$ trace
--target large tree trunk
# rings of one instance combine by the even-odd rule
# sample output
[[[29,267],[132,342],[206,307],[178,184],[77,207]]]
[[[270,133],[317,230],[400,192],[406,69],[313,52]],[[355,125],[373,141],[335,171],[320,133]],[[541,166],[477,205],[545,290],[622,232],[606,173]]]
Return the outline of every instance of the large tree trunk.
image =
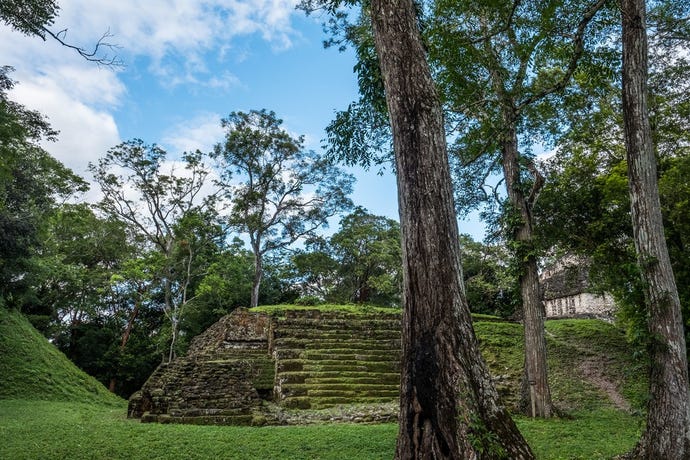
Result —
[[[537,261],[533,248],[532,211],[532,202],[542,184],[535,168],[535,182],[531,199],[525,196],[520,174],[518,139],[512,114],[505,114],[504,121],[508,129],[503,140],[502,155],[502,163],[507,192],[513,211],[519,214],[519,219],[513,230],[512,237],[516,247],[516,263],[521,265],[519,278],[523,311],[525,359],[521,405],[525,413],[534,417],[551,417],[553,409],[548,378],[546,345],[544,325],[545,311],[541,297]]]
[[[647,107],[647,44],[644,0],[621,0],[623,35],[623,106],[632,220],[638,261],[645,284],[645,296],[649,311],[648,325],[652,343],[650,348],[650,398],[648,404],[647,427],[634,453],[635,458],[656,459],[690,459],[690,406],[688,390],[688,367],[680,303],[665,240],[657,182],[657,174]]]
[[[399,433],[396,457],[402,459],[452,458],[458,459],[507,457],[513,459],[533,458],[533,454],[499,400],[476,340],[462,282],[458,233],[453,201],[441,110],[419,35],[412,0],[372,0],[371,12],[376,48],[379,57],[394,138],[403,250],[403,347]]]

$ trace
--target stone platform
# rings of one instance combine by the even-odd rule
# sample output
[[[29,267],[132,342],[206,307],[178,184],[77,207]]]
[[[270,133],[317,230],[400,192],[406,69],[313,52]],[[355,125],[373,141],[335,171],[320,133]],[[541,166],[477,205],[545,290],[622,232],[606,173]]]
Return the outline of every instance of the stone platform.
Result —
[[[289,409],[324,409],[345,404],[393,407],[399,395],[401,341],[399,312],[357,314],[335,311],[303,310],[287,310],[271,315],[239,309],[223,318],[193,340],[187,355],[159,367],[139,391],[130,398],[128,416],[145,422],[243,425],[281,423],[275,407]]]

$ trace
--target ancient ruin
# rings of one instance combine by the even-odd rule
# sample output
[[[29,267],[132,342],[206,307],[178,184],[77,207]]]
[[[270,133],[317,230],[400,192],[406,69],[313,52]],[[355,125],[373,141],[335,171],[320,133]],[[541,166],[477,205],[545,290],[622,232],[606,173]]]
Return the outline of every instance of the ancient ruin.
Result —
[[[399,309],[374,309],[355,312],[294,308],[277,308],[264,313],[240,309],[224,317],[193,340],[186,356],[159,366],[140,390],[129,399],[128,416],[145,422],[250,425],[291,423],[281,415],[281,411],[304,409],[318,410],[343,405],[387,405],[382,410],[367,413],[366,417],[343,418],[349,421],[384,421],[394,419],[399,391],[401,347],[401,318]],[[573,259],[545,272],[543,278],[544,302],[548,318],[593,317],[608,320],[612,318],[615,306],[609,296],[588,292],[586,265]],[[510,376],[497,375],[493,377],[507,404],[514,403],[515,395],[510,394]]]
[[[589,283],[588,262],[582,258],[572,257],[566,257],[543,272],[541,278],[544,305],[547,318],[571,318],[584,317],[601,319],[607,321],[613,320],[616,308],[614,300],[609,294],[593,292]]]
[[[268,408],[269,403],[285,408],[302,409],[321,409],[343,404],[370,404],[394,402],[398,399],[400,371],[400,315],[398,311],[357,314],[311,310],[284,310],[274,316],[240,309],[224,317],[205,332],[194,339],[186,356],[159,366],[141,389],[130,398],[128,416],[147,422],[211,424],[255,424],[278,423],[275,408]]]

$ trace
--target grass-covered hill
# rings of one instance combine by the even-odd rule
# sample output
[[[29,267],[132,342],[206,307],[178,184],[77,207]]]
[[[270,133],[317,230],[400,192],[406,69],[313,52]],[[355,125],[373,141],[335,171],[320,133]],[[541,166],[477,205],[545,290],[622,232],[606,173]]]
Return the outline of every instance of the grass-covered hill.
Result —
[[[77,369],[19,314],[0,309],[0,459],[67,458],[114,459],[123,458],[336,459],[348,458],[376,459],[393,457],[397,428],[396,424],[360,425],[343,423],[280,427],[231,427],[148,424],[126,419],[126,402],[110,395],[100,384]],[[548,420],[533,420],[517,415],[516,422],[540,459],[605,459],[622,453],[634,446],[643,426],[642,408],[645,392],[645,363],[633,360],[622,332],[613,325],[593,320],[547,321],[547,337],[553,398],[565,417]],[[491,368],[501,392],[512,405],[516,400],[522,365],[522,330],[520,325],[477,316],[475,325],[484,355]],[[280,314],[283,307],[268,309],[273,314]],[[323,307],[347,310],[353,307]]]
[[[113,395],[99,382],[76,367],[66,356],[50,343],[19,313],[0,308],[0,399],[44,400],[86,402],[110,405],[121,404],[121,399]]]

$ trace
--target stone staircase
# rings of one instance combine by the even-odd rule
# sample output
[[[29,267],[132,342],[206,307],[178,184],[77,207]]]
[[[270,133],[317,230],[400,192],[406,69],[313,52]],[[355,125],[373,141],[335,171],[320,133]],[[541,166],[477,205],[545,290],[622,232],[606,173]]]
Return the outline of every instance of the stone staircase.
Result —
[[[280,409],[324,409],[342,405],[353,406],[395,402],[399,396],[401,341],[399,312],[383,313],[357,313],[311,310],[288,310],[272,314],[238,310],[224,317],[202,334],[194,339],[186,356],[159,366],[140,390],[130,398],[128,416],[147,422],[232,425],[283,424],[297,412],[284,412]],[[391,420],[389,405],[383,408],[372,409],[372,419]]]
[[[274,396],[279,405],[287,408],[310,409],[320,409],[342,404],[368,404],[395,401],[399,395],[401,339],[399,315],[380,313],[354,315],[340,312],[298,311],[288,311],[284,317],[274,319],[269,347],[276,361]]]

